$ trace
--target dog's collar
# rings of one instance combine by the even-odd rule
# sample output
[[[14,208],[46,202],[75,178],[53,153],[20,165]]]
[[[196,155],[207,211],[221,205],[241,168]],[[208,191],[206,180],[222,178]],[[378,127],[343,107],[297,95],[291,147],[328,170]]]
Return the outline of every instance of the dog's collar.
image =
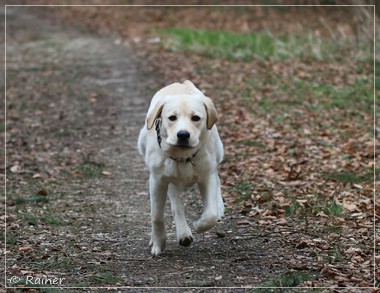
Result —
[[[157,138],[158,143],[160,148],[161,148],[161,143],[162,139],[160,134],[160,130],[161,120],[162,122],[161,118],[157,118],[155,121],[155,127]]]
[[[155,128],[157,137],[157,141],[160,148],[162,149],[161,144],[162,140],[160,132],[161,121],[162,122],[161,118],[157,118],[155,122]],[[170,158],[175,161],[185,163],[191,163],[194,167],[195,165],[195,163],[193,161],[194,157],[198,154],[199,150],[196,151],[196,152],[189,157],[184,159],[181,159],[169,156],[169,158]]]
[[[197,155],[199,150],[197,150],[194,154],[189,157],[185,159],[181,159],[173,157],[170,156],[171,159],[178,162],[189,163],[191,163],[194,167],[195,165],[195,163],[193,161],[194,157]]]

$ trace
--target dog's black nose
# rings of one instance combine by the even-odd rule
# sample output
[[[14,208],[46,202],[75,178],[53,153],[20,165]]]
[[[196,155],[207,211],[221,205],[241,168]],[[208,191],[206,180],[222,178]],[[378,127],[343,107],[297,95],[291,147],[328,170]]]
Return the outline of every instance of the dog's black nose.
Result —
[[[186,140],[190,138],[190,134],[189,132],[185,130],[182,130],[177,133],[177,138],[181,140]]]

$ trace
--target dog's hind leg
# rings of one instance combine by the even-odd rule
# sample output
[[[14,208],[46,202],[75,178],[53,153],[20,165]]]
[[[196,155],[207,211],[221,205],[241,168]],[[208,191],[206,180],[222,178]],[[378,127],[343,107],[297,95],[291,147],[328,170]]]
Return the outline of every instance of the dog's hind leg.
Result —
[[[186,220],[184,207],[183,202],[180,196],[181,190],[173,184],[169,184],[168,193],[171,204],[171,208],[175,222],[177,238],[178,243],[182,246],[189,246],[193,240],[193,236],[189,227]]]

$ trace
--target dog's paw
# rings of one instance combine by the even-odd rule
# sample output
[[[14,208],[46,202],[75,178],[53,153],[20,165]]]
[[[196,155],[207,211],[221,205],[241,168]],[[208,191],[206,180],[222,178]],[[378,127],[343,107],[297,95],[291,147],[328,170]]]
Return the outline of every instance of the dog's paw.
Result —
[[[152,256],[157,256],[163,253],[164,250],[166,245],[166,241],[164,240],[162,241],[158,241],[154,242],[151,238],[149,245],[151,248],[151,252]]]
[[[193,237],[190,235],[186,236],[183,236],[183,237],[179,239],[179,245],[186,247],[190,246],[193,241]]]
[[[163,253],[164,248],[158,246],[154,246],[153,244],[151,251],[151,253],[153,257],[156,256],[157,256]]]
[[[214,227],[217,223],[217,217],[210,217],[205,219],[203,218],[202,218],[197,221],[193,222],[193,224],[195,231],[199,233],[203,233],[209,230]]]

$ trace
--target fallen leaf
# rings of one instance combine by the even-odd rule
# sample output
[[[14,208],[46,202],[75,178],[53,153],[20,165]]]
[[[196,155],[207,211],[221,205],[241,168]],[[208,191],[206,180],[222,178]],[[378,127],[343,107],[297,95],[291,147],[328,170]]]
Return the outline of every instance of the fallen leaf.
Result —
[[[26,246],[25,247],[21,247],[20,246],[19,251],[27,252],[28,251],[33,251],[33,248],[30,246]]]
[[[13,173],[20,173],[21,171],[21,166],[17,164],[13,166],[10,168],[10,171]]]
[[[241,220],[237,222],[237,225],[249,225],[252,223],[250,221],[246,220]]]
[[[285,225],[289,222],[288,221],[286,218],[282,218],[277,221],[276,222],[277,225]]]

